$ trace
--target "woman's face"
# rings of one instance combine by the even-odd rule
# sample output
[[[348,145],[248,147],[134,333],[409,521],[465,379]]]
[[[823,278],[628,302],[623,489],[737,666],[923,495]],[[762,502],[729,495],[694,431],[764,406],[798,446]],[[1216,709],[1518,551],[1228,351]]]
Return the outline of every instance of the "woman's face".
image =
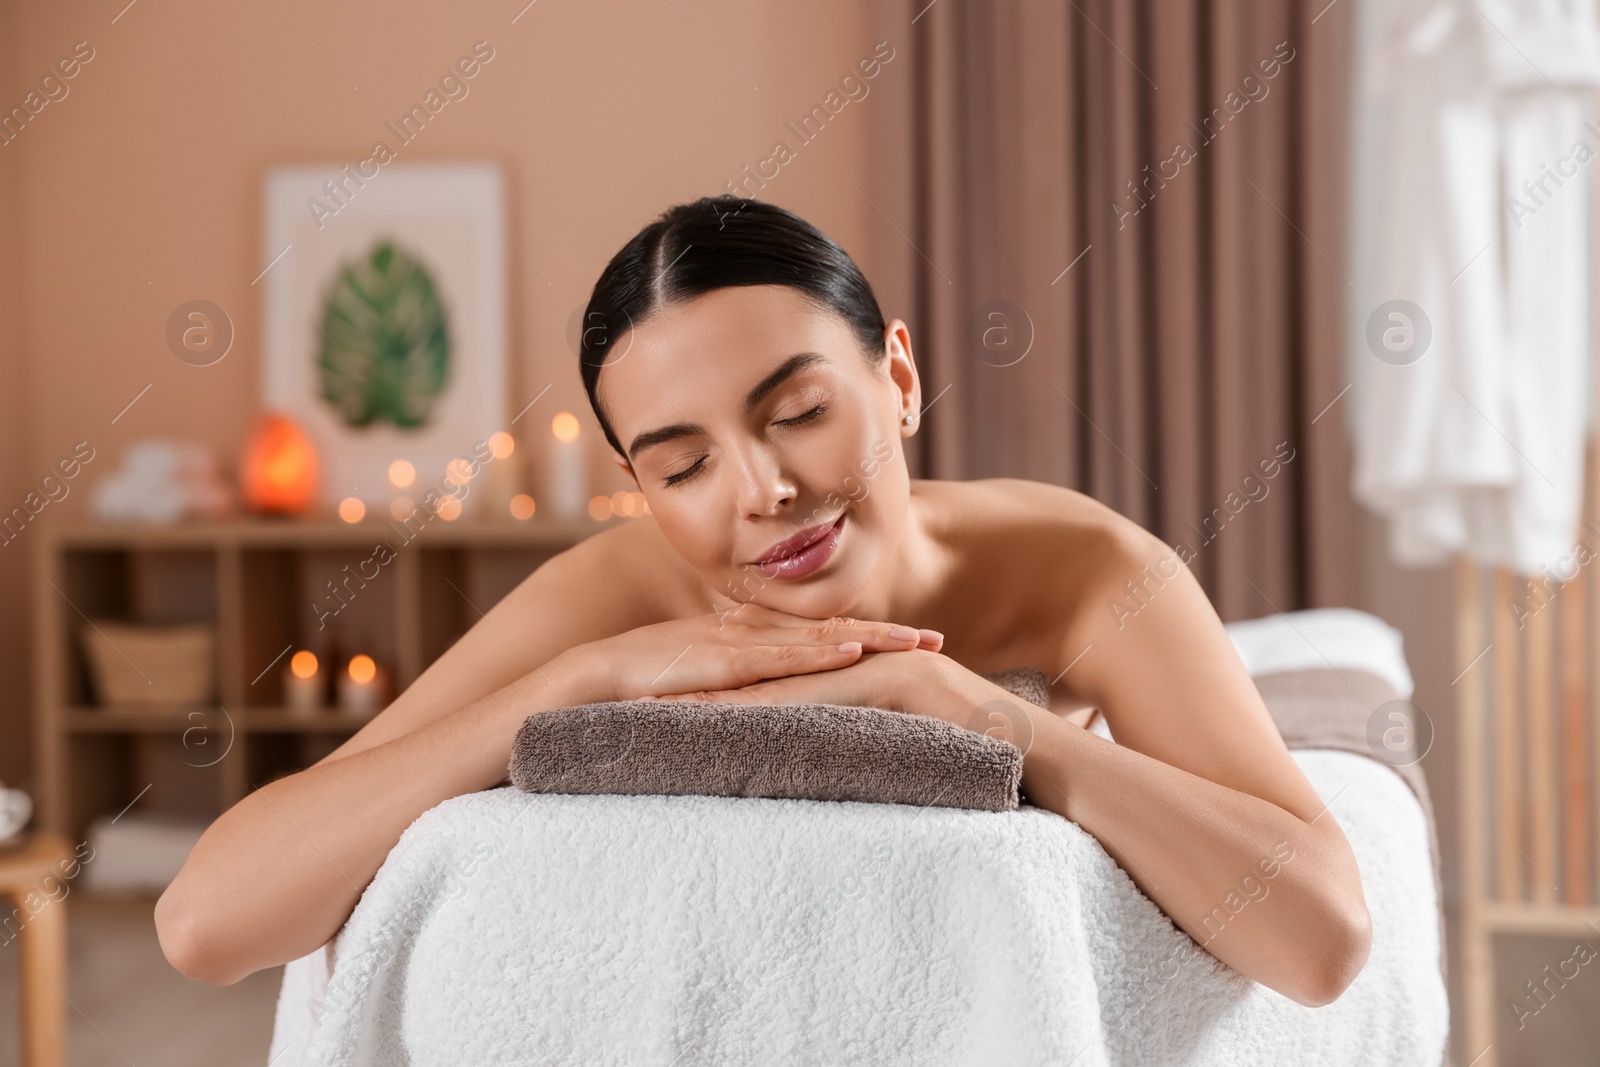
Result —
[[[811,304],[801,292],[785,285],[726,287],[660,310],[616,339],[596,390],[653,516],[666,537],[717,594],[808,617],[854,614],[879,586],[900,543],[909,504],[909,480],[901,446],[904,414],[919,411],[920,395],[904,322],[894,319],[886,333],[887,356],[870,365],[844,318]],[[822,528],[831,529],[814,547],[781,564],[761,564],[778,544],[801,534],[807,541]]]

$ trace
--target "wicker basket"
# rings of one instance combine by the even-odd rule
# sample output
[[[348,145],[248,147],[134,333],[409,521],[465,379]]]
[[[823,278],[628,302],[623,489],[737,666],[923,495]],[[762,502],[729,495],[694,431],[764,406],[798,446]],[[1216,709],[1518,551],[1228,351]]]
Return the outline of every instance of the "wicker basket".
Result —
[[[157,703],[169,705],[213,699],[215,688],[215,631],[213,623],[166,625],[133,624],[106,619],[98,619],[79,627],[98,703],[112,705]]]

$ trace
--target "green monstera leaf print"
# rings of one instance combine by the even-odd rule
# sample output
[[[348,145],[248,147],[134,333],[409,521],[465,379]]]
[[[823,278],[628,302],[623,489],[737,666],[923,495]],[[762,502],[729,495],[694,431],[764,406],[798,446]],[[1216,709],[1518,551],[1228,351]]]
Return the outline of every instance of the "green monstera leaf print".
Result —
[[[390,241],[377,243],[366,260],[346,265],[327,292],[320,332],[321,395],[352,428],[387,420],[403,430],[424,426],[448,379],[451,346],[446,315],[434,283],[423,264]]]

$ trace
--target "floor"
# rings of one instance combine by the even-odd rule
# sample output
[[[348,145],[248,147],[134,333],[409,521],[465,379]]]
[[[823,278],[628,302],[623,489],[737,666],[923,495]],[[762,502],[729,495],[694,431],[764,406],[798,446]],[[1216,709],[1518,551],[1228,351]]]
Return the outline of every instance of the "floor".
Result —
[[[69,917],[68,1063],[73,1067],[203,1067],[266,1067],[281,967],[259,972],[231,986],[220,987],[189,981],[171,968],[161,954],[152,919],[154,899],[98,900],[75,893],[67,898]],[[20,1067],[16,945],[0,944],[0,1067]]]
[[[1600,1061],[1600,954],[1600,938],[1505,937],[1495,938],[1498,1067],[1591,1067]],[[1528,992],[1525,982],[1547,983],[1541,999]],[[1588,953],[1574,953],[1579,940],[1590,946]],[[1472,1053],[1459,1057],[1458,1067],[1466,1067]],[[1557,972],[1575,976],[1563,983]],[[1524,1011],[1514,1010],[1513,1002],[1523,1005]]]

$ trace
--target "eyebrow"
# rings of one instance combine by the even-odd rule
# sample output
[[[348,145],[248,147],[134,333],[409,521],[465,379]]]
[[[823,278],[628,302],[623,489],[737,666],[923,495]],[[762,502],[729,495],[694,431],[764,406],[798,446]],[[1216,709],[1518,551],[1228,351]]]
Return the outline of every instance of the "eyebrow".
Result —
[[[788,358],[750,390],[744,401],[744,412],[748,415],[771,393],[794,375],[812,366],[827,362],[822,354],[814,352],[803,352]],[[641,452],[656,445],[682,437],[703,434],[703,428],[694,423],[683,422],[640,433],[632,441],[628,447],[628,456],[631,462]]]

